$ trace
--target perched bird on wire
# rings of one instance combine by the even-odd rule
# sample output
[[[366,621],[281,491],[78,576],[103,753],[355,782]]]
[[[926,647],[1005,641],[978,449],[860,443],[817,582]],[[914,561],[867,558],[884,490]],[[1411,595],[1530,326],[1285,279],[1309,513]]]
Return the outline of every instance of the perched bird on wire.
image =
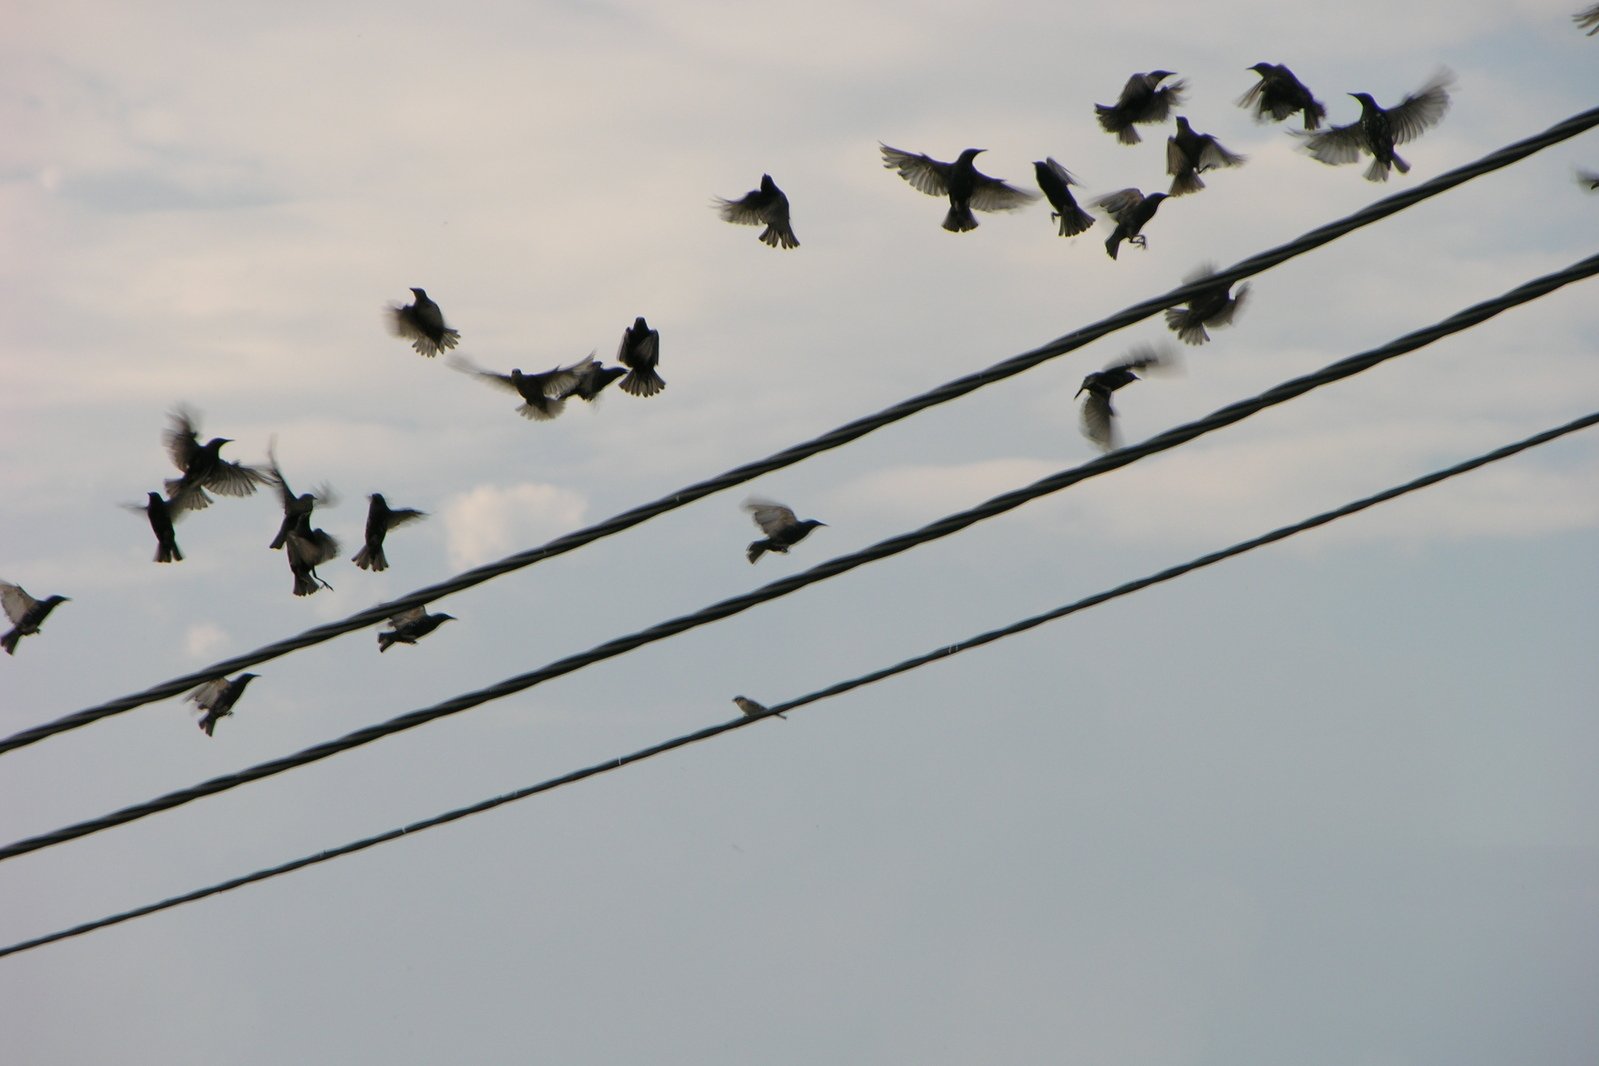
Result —
[[[1363,151],[1374,159],[1363,176],[1374,183],[1387,181],[1392,167],[1402,174],[1410,172],[1410,165],[1395,152],[1395,146],[1412,140],[1440,120],[1449,107],[1453,73],[1441,69],[1426,85],[1391,108],[1384,109],[1367,93],[1350,93],[1361,104],[1362,114],[1356,122],[1313,133],[1294,132],[1305,140],[1305,146],[1311,155],[1323,164],[1336,165],[1356,162]]]
[[[641,397],[650,397],[664,390],[666,384],[657,371],[659,359],[659,331],[649,327],[643,316],[638,316],[633,325],[625,330],[618,349],[617,361],[629,370],[618,386],[623,392]]]
[[[1156,192],[1145,196],[1136,188],[1127,188],[1093,200],[1093,205],[1103,210],[1111,216],[1115,223],[1115,228],[1105,244],[1107,252],[1111,258],[1116,259],[1119,245],[1125,239],[1129,245],[1146,248],[1147,242],[1141,231],[1155,214],[1162,201],[1168,198],[1168,194]]]
[[[758,702],[741,695],[732,698],[732,700],[746,717],[752,718],[770,715],[777,718],[786,720],[786,716],[780,712],[773,713],[766,707]]]
[[[363,547],[351,560],[360,568],[380,572],[389,568],[384,549],[384,543],[387,532],[400,525],[425,517],[427,513],[414,509],[390,509],[382,493],[372,493],[369,497],[369,509],[366,522]]]
[[[563,399],[575,396],[591,404],[607,386],[628,372],[625,367],[604,367],[591,352],[590,356],[569,368],[574,376],[574,383],[571,389],[563,395]]]
[[[274,550],[283,548],[286,538],[291,531],[308,532],[310,518],[317,504],[330,505],[336,503],[336,496],[327,484],[319,485],[315,491],[296,496],[288,485],[275,456],[275,441],[268,446],[268,467],[267,474],[269,481],[277,487],[282,505],[283,517],[277,532],[269,547]]]
[[[1089,213],[1077,204],[1069,186],[1079,183],[1072,174],[1051,156],[1043,160],[1034,162],[1037,183],[1053,209],[1051,219],[1059,222],[1059,235],[1064,237],[1075,236],[1091,228],[1095,220]]]
[[[1116,135],[1122,145],[1140,144],[1141,138],[1133,125],[1161,123],[1167,119],[1172,108],[1182,101],[1187,86],[1181,79],[1165,85],[1160,82],[1175,75],[1173,71],[1156,70],[1145,73],[1135,73],[1128,80],[1116,104],[1112,105],[1097,104],[1093,105],[1100,124],[1105,131]]]
[[[804,539],[815,528],[826,524],[813,519],[798,520],[792,510],[786,506],[761,498],[749,498],[743,505],[751,514],[753,520],[765,535],[764,539],[752,542],[747,549],[747,557],[750,563],[754,564],[764,552],[786,554],[791,546]]]
[[[151,491],[147,495],[147,503],[143,505],[128,503],[120,505],[132,512],[145,514],[158,543],[154,559],[158,564],[182,561],[184,557],[176,542],[173,525],[174,513],[167,500],[159,493]]]
[[[1126,356],[1103,369],[1086,375],[1076,395],[1088,394],[1083,403],[1080,417],[1081,431],[1099,450],[1109,452],[1121,446],[1115,424],[1115,413],[1111,401],[1111,393],[1140,378],[1136,372],[1173,366],[1173,354],[1145,344],[1129,351]]]
[[[1572,15],[1573,21],[1577,23],[1579,29],[1586,29],[1588,37],[1599,33],[1599,3]]]
[[[766,227],[759,236],[760,241],[774,248],[790,249],[798,247],[799,243],[791,227],[789,200],[768,174],[763,174],[759,188],[736,201],[718,197],[714,203],[722,218],[729,223],[744,225],[762,225]]]
[[[1239,166],[1246,158],[1228,151],[1212,135],[1195,132],[1186,117],[1178,116],[1176,120],[1177,132],[1167,139],[1167,173],[1173,177],[1170,196],[1179,196],[1198,191],[1206,187],[1198,175],[1203,171],[1218,168]]]
[[[947,196],[951,205],[941,226],[949,232],[966,232],[978,227],[973,208],[987,212],[1016,210],[1038,199],[1037,194],[1019,189],[1001,180],[981,173],[974,166],[975,157],[987,149],[966,148],[953,163],[935,160],[924,154],[910,153],[879,143],[885,169],[895,169],[913,188],[930,196]]]
[[[457,347],[460,333],[446,325],[439,305],[430,298],[422,288],[412,287],[413,302],[404,306],[390,305],[388,311],[390,330],[395,335],[410,340],[413,348],[418,354],[431,358],[443,351]]]
[[[290,530],[285,539],[285,551],[294,580],[293,591],[294,596],[305,596],[314,594],[321,588],[332,589],[331,585],[321,578],[316,572],[316,567],[337,557],[341,550],[336,539],[321,529],[296,529]]]
[[[1285,65],[1261,62],[1246,68],[1259,74],[1260,81],[1249,89],[1238,101],[1239,106],[1248,109],[1253,107],[1257,122],[1265,122],[1269,116],[1272,121],[1282,122],[1297,112],[1302,112],[1305,131],[1315,131],[1325,117],[1326,109]]]
[[[479,368],[464,356],[452,355],[448,362],[452,368],[476,377],[480,380],[520,395],[524,402],[515,409],[526,419],[544,421],[555,419],[564,409],[564,396],[574,390],[578,380],[573,367],[557,367],[547,372],[528,374],[515,368],[507,375]]]
[[[0,581],[0,607],[14,626],[0,638],[0,645],[8,655],[13,655],[21,637],[38,633],[45,619],[58,604],[69,601],[68,597],[52,595],[43,600],[36,600],[19,586],[5,581]]]
[[[1217,283],[1189,298],[1186,306],[1168,308],[1165,313],[1166,324],[1186,345],[1201,345],[1210,339],[1205,327],[1230,325],[1249,292],[1250,285],[1246,282],[1238,285],[1236,293],[1232,293],[1228,283]],[[1214,274],[1215,266],[1207,262],[1183,278],[1185,284],[1197,283]]]
[[[199,444],[194,413],[181,406],[169,416],[171,424],[164,434],[164,441],[174,463],[182,473],[181,478],[164,481],[169,509],[175,512],[203,509],[211,505],[212,499],[205,490],[228,496],[241,497],[253,494],[258,485],[268,483],[267,474],[253,467],[220,459],[219,451],[222,446],[233,441],[227,438],[213,438],[204,445]]]
[[[208,737],[213,736],[216,723],[233,713],[232,708],[250,681],[260,676],[252,673],[243,673],[231,681],[222,676],[204,683],[186,695],[185,699],[194,702],[202,713],[197,724]]]
[[[415,645],[420,638],[430,633],[444,622],[456,618],[445,613],[429,614],[424,606],[418,606],[391,617],[386,623],[393,629],[378,634],[379,651],[383,652],[396,643]]]

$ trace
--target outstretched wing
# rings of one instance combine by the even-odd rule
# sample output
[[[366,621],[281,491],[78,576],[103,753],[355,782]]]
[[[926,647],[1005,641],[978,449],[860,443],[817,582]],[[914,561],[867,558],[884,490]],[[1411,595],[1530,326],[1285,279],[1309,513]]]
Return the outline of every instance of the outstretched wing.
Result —
[[[879,143],[885,168],[896,169],[902,178],[919,191],[931,196],[943,196],[949,194],[948,175],[951,164],[935,160],[924,154],[913,154]],[[974,196],[973,205],[978,207]]]
[[[1405,97],[1401,103],[1386,112],[1390,123],[1395,144],[1402,144],[1416,137],[1439,121],[1450,106],[1449,88],[1453,82],[1453,74],[1446,69],[1435,74],[1423,88]]]

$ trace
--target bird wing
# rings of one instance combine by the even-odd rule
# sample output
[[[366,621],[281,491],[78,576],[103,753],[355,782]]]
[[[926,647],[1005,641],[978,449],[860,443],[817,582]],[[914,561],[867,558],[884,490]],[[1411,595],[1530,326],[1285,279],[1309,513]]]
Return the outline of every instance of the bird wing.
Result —
[[[1386,112],[1391,125],[1394,143],[1402,144],[1416,137],[1440,120],[1450,105],[1449,88],[1453,81],[1453,74],[1447,70],[1441,70],[1420,90],[1405,97],[1400,104]]]
[[[985,211],[1005,211],[1018,209],[1031,203],[1039,198],[1039,194],[1017,188],[1004,181],[974,172],[975,186],[968,201],[972,208]]]
[[[631,369],[642,369],[654,366],[658,361],[659,333],[653,329],[646,330],[640,336],[630,326],[624,336],[618,355],[618,361]]]
[[[1193,169],[1187,154],[1177,138],[1173,136],[1168,138],[1166,149],[1166,174],[1174,176],[1179,175]]]
[[[335,538],[319,528],[307,534],[291,532],[286,539],[286,545],[295,561],[306,567],[315,567],[336,557],[341,550]]]
[[[757,189],[747,194],[739,200],[716,198],[716,204],[721,217],[727,222],[744,225],[758,225],[763,224],[770,205],[765,196]]]
[[[413,509],[391,509],[385,520],[385,526],[386,530],[426,517],[428,513]]]
[[[751,513],[752,519],[768,537],[784,529],[797,523],[795,513],[788,507],[767,499],[751,498],[744,503],[744,508]]]
[[[225,677],[219,677],[204,683],[189,692],[184,698],[194,702],[202,709],[209,710],[214,707],[219,697],[228,689],[229,683]]]
[[[1061,183],[1067,186],[1074,185],[1082,185],[1079,180],[1061,164],[1052,157],[1045,157],[1044,165]]]
[[[1119,222],[1123,214],[1140,204],[1145,196],[1136,188],[1130,187],[1104,196],[1092,201],[1093,205],[1105,211]]]
[[[1121,370],[1144,371],[1154,369],[1170,369],[1175,363],[1175,352],[1169,349],[1162,349],[1150,344],[1141,344],[1129,350],[1126,355],[1106,367],[1107,372]]]
[[[1357,161],[1366,143],[1358,121],[1347,125],[1331,127],[1324,131],[1310,132],[1295,130],[1290,131],[1294,136],[1302,138],[1307,151],[1317,160],[1328,165],[1348,164]]]
[[[163,434],[164,443],[174,463],[180,470],[187,471],[195,455],[200,450],[193,414],[184,408],[180,408],[170,414],[171,424]]]
[[[269,475],[245,464],[219,460],[203,483],[204,487],[222,495],[238,497],[254,494],[257,485],[271,482]]]
[[[389,618],[387,624],[398,629],[404,629],[422,620],[426,615],[426,606],[422,605],[404,611]]]
[[[520,390],[512,376],[482,369],[464,356],[451,354],[447,359],[448,365],[454,370],[473,376],[487,383],[520,395]]]
[[[1237,101],[1237,106],[1248,109],[1254,106],[1257,120],[1263,121],[1265,109],[1261,99],[1266,88],[1268,80],[1268,75],[1255,70],[1260,79],[1257,83],[1249,88]]]
[[[880,143],[885,168],[894,169],[914,188],[927,195],[936,196],[947,195],[949,190],[948,177],[951,164],[935,160],[924,154],[909,153]],[[978,206],[974,197],[973,206]]]
[[[17,585],[0,581],[0,606],[13,624],[20,625],[25,615],[37,605],[37,601]]]
[[[1245,161],[1246,157],[1227,150],[1212,137],[1206,136],[1199,154],[1198,165],[1199,170],[1236,166]]]
[[[1181,79],[1167,80],[1160,88],[1155,89],[1145,110],[1143,121],[1156,123],[1165,122],[1175,106],[1183,102],[1187,86],[1185,81]]]
[[[1117,445],[1117,434],[1114,423],[1114,414],[1108,394],[1090,389],[1081,407],[1080,426],[1082,434],[1102,451],[1113,451]]]

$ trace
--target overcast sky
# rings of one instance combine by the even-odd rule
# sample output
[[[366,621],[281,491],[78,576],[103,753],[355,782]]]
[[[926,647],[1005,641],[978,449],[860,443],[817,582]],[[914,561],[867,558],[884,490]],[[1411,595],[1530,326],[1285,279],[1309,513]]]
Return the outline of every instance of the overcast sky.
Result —
[[[795,443],[1168,290],[1204,260],[1227,265],[1595,106],[1599,45],[1570,22],[1576,0],[1451,5],[1215,3],[813,3],[115,4],[23,1],[0,48],[0,213],[11,253],[0,259],[0,579],[73,598],[0,666],[0,734],[6,735],[386,601]],[[6,1055],[17,1063],[814,1063],[1591,1064],[1599,1050],[1599,492],[1599,439],[1590,431],[1292,541],[972,653],[624,771],[240,891],[0,961]],[[1368,373],[910,553],[468,713],[123,828],[0,863],[0,944],[21,940],[401,825],[735,716],[733,694],[775,703],[1115,585],[1592,412],[1599,404],[1594,282],[1584,282]],[[1084,374],[1168,333],[1154,319],[837,451],[437,604],[460,620],[380,656],[370,629],[270,663],[212,739],[171,699],[0,757],[0,845],[278,756],[519,673],[867,545],[1092,457],[1072,400]],[[1599,137],[1590,132],[1259,276],[1237,324],[1116,398],[1124,437],[1135,442],[1566,266],[1599,250],[1599,197],[1578,190],[1575,169],[1599,170]],[[983,146],[982,170],[1032,188],[1032,160],[1055,156],[1094,194],[1164,187],[1165,126],[1124,148],[1093,121],[1133,72],[1159,67],[1189,82],[1181,114],[1249,161],[1160,209],[1143,250],[1104,255],[1105,226],[1061,240],[1042,205],[944,233],[944,207],[881,167],[878,142],[944,159]],[[186,562],[157,567],[144,517],[119,510],[175,475],[160,435],[180,402],[241,461],[263,461],[269,440],[296,489],[327,480],[343,498],[315,521],[345,543],[325,591],[298,600],[273,537],[277,498],[223,499],[177,526]],[[1446,66],[1458,79],[1444,122],[1401,150],[1415,169],[1382,187],[1317,161],[1236,106],[1260,60],[1287,63],[1346,124],[1362,90],[1391,105]],[[609,394],[548,424],[517,418],[516,399],[415,354],[382,323],[410,286],[426,287],[479,365],[535,371],[614,350],[636,314],[661,330],[662,395]],[[754,188],[766,171],[788,192],[800,249],[773,251],[710,207]],[[788,555],[745,562],[751,492],[829,523]],[[350,565],[371,491],[432,516],[390,535],[386,574]]]

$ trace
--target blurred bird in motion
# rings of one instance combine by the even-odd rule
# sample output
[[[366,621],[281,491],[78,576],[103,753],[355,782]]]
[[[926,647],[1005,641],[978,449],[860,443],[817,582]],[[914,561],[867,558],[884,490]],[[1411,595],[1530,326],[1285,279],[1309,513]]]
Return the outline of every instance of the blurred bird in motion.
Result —
[[[285,550],[294,580],[293,591],[294,596],[305,596],[314,594],[321,588],[332,589],[331,585],[321,578],[316,572],[316,567],[337,557],[340,551],[338,541],[323,530],[307,528],[303,530],[296,528],[289,531],[285,539]]]
[[[1051,219],[1059,222],[1059,235],[1063,237],[1075,236],[1091,228],[1095,220],[1089,213],[1077,204],[1069,186],[1079,183],[1072,174],[1051,156],[1042,161],[1034,162],[1037,183],[1053,209]]]
[[[168,501],[158,492],[148,492],[146,504],[126,503],[120,505],[131,512],[145,514],[158,543],[154,559],[158,564],[182,561],[184,557],[176,542],[173,525],[174,515]]]
[[[547,421],[556,418],[564,409],[564,397],[576,388],[578,379],[573,367],[558,367],[543,373],[526,374],[515,368],[508,375],[482,369],[463,356],[451,355],[448,364],[454,369],[506,390],[519,394],[525,401],[515,409],[524,417],[531,420]]]
[[[1324,164],[1338,165],[1356,162],[1363,151],[1374,159],[1363,176],[1370,182],[1388,181],[1391,167],[1405,175],[1411,166],[1395,152],[1395,146],[1412,140],[1439,121],[1449,108],[1453,74],[1442,69],[1421,89],[1407,96],[1396,106],[1384,110],[1369,93],[1349,93],[1361,104],[1362,114],[1356,122],[1315,133],[1292,132],[1305,139],[1305,147],[1313,157]]]
[[[1109,452],[1121,446],[1115,423],[1115,413],[1111,400],[1111,393],[1140,378],[1135,371],[1147,371],[1158,368],[1169,368],[1175,365],[1175,354],[1148,344],[1131,349],[1122,359],[1111,364],[1101,371],[1092,372],[1085,377],[1076,395],[1088,394],[1083,403],[1080,417],[1081,431],[1100,451]]]
[[[763,174],[759,188],[736,201],[718,197],[715,204],[722,218],[727,222],[742,225],[762,225],[766,227],[759,236],[760,241],[774,248],[791,249],[800,246],[789,222],[789,200],[768,174]]]
[[[232,708],[250,681],[260,676],[252,673],[243,673],[231,681],[220,677],[204,683],[186,695],[185,699],[194,702],[201,713],[198,723],[199,728],[209,737],[214,735],[214,729],[217,722],[233,713]]]
[[[577,397],[592,404],[607,386],[628,372],[625,367],[604,367],[591,352],[590,356],[569,368],[574,376],[574,385],[562,398]]]
[[[290,532],[308,533],[310,518],[317,504],[330,505],[336,503],[336,497],[330,487],[324,483],[313,492],[296,495],[288,485],[275,455],[275,441],[269,442],[267,475],[269,482],[275,485],[279,492],[283,515],[279,529],[268,547],[275,550],[283,548],[286,538]]]
[[[741,695],[732,698],[732,700],[746,717],[751,718],[771,715],[770,716],[786,720],[786,716],[780,712],[773,713],[766,707],[758,702]]]
[[[1264,123],[1269,115],[1271,120],[1282,122],[1297,112],[1302,112],[1305,131],[1315,131],[1327,113],[1325,108],[1285,65],[1261,62],[1246,68],[1259,74],[1260,81],[1246,92],[1238,101],[1238,105],[1247,109],[1253,107],[1256,120]]]
[[[804,539],[815,528],[826,524],[813,519],[798,520],[790,508],[766,499],[753,497],[745,501],[744,508],[750,512],[753,520],[765,535],[765,539],[754,541],[747,547],[747,557],[750,563],[754,564],[764,552],[786,554],[791,546]]]
[[[1177,132],[1167,139],[1167,173],[1173,177],[1170,196],[1179,196],[1198,191],[1206,187],[1198,175],[1203,171],[1217,168],[1238,166],[1245,161],[1245,157],[1232,153],[1219,144],[1214,136],[1194,131],[1186,117],[1178,116],[1176,120]]]
[[[1588,37],[1599,33],[1599,3],[1572,15],[1573,21],[1577,24],[1579,29],[1586,29]]]
[[[378,634],[379,651],[384,652],[395,643],[415,645],[420,638],[430,633],[445,621],[455,620],[454,616],[443,613],[429,614],[424,606],[418,606],[391,617],[386,623],[393,629]]]
[[[617,361],[629,371],[617,386],[625,393],[642,397],[650,397],[664,390],[666,384],[656,370],[659,360],[659,331],[649,327],[644,317],[639,315],[631,327],[625,330],[619,346]]]
[[[949,232],[966,232],[978,227],[973,209],[989,212],[1014,210],[1025,206],[1038,198],[1036,194],[1022,190],[978,171],[974,164],[975,157],[987,149],[966,148],[953,163],[935,160],[924,154],[910,153],[879,143],[885,169],[893,169],[914,188],[930,196],[947,196],[951,205],[941,226]]]
[[[1578,184],[1590,191],[1599,191],[1599,172],[1590,171],[1580,168],[1577,172],[1577,178]]]
[[[1136,188],[1127,188],[1092,201],[1094,206],[1100,208],[1110,215],[1116,224],[1105,245],[1108,255],[1115,260],[1121,241],[1126,240],[1129,245],[1146,248],[1148,243],[1140,231],[1155,214],[1161,202],[1169,195],[1157,192],[1145,196]]]
[[[1162,81],[1175,75],[1173,71],[1155,70],[1145,73],[1135,73],[1128,80],[1116,104],[1112,105],[1097,104],[1093,105],[1100,124],[1105,131],[1116,135],[1122,145],[1140,144],[1141,138],[1133,125],[1161,123],[1167,119],[1172,108],[1182,101],[1187,85],[1180,79],[1163,86]]]
[[[372,493],[369,497],[369,509],[366,522],[363,547],[351,560],[360,568],[380,572],[389,568],[384,549],[384,543],[387,532],[400,525],[425,517],[427,513],[412,509],[390,509],[382,493]]]
[[[228,438],[213,438],[203,446],[199,444],[195,415],[181,406],[169,415],[171,424],[164,434],[164,441],[174,463],[182,473],[181,478],[164,481],[169,510],[175,512],[204,509],[213,502],[206,489],[224,496],[242,497],[254,494],[258,485],[268,483],[268,476],[260,470],[240,463],[221,460],[219,453],[222,446],[233,441]]]
[[[402,306],[390,305],[388,312],[390,329],[394,335],[410,340],[413,348],[418,354],[431,358],[443,351],[456,347],[460,335],[458,331],[446,326],[441,309],[422,288],[412,287],[413,303]]]
[[[14,627],[0,637],[0,645],[8,655],[14,655],[18,643],[23,636],[37,634],[46,618],[58,604],[69,601],[68,597],[52,595],[43,600],[35,599],[19,586],[10,582],[0,581],[0,606]]]
[[[1229,283],[1218,283],[1189,298],[1186,306],[1168,308],[1165,313],[1166,324],[1186,345],[1201,345],[1210,339],[1205,327],[1230,325],[1249,292],[1250,285],[1246,282],[1238,285],[1236,293],[1231,293]],[[1214,264],[1205,263],[1183,278],[1185,284],[1197,283],[1214,274]]]

